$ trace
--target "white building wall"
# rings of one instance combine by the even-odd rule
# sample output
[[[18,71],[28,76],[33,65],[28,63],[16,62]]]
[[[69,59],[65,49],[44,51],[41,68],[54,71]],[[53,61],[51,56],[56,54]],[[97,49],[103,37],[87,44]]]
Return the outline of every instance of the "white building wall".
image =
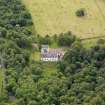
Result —
[[[49,61],[54,62],[60,60],[57,58],[41,58],[41,61]]]

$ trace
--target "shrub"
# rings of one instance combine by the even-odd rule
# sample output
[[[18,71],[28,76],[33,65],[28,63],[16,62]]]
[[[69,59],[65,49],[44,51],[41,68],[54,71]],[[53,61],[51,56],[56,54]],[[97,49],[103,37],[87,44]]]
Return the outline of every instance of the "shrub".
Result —
[[[73,36],[71,32],[66,32],[68,33],[63,33],[59,35],[58,40],[58,45],[63,46],[70,46],[76,39],[74,35]]]
[[[80,9],[76,11],[76,15],[77,17],[81,17],[85,16],[85,10],[84,9]]]
[[[40,35],[39,40],[39,44],[46,44],[50,45],[52,42],[51,37],[48,35],[44,36],[46,37],[41,37]]]

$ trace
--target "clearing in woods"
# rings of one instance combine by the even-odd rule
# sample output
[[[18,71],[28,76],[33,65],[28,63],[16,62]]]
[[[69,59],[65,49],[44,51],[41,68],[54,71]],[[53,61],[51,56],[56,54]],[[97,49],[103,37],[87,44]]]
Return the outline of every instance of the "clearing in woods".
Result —
[[[47,34],[51,35],[58,34],[62,32],[72,31],[77,37],[84,38],[92,37],[96,36],[105,35],[105,0],[22,0],[22,1],[26,6],[27,8],[30,12],[32,16],[34,24],[35,24],[35,28],[37,32],[38,33],[42,35],[46,35]],[[81,18],[76,16],[76,14],[75,14],[78,9],[80,9],[82,8],[85,10],[86,14],[86,16]]]

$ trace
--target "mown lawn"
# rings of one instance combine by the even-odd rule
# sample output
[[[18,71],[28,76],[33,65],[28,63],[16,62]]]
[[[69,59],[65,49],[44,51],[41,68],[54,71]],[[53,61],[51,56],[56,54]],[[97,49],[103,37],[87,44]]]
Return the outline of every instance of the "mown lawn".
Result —
[[[34,51],[36,52],[33,52],[30,59],[37,61],[40,61],[40,52],[38,51]]]
[[[103,0],[22,0],[22,1],[26,6],[26,7],[32,15],[32,17],[35,27],[36,30],[39,34],[44,35],[48,34],[51,35],[58,33],[69,31],[71,31],[76,35],[81,38],[93,37],[94,36],[104,35],[105,33],[105,1]],[[78,18],[75,14],[76,11],[81,8],[83,8],[86,12],[86,16],[82,18]]]
[[[57,66],[57,64],[53,62],[44,62],[42,66],[43,68],[43,76],[46,78],[48,78],[56,74],[57,74],[57,69],[58,71]]]

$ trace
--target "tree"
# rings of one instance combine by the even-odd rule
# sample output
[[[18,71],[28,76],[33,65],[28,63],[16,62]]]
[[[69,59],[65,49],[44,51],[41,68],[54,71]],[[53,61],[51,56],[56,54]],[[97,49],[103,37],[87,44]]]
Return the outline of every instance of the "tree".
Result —
[[[63,33],[59,35],[58,40],[58,45],[63,46],[71,46],[72,44],[76,39],[74,35],[73,36],[71,32],[66,32],[68,33]]]
[[[46,37],[39,36],[39,44],[41,45],[42,44],[46,44],[50,45],[52,42],[51,37],[48,35],[44,36]]]
[[[79,17],[84,17],[85,15],[85,10],[84,9],[80,9],[76,11],[76,16]]]

